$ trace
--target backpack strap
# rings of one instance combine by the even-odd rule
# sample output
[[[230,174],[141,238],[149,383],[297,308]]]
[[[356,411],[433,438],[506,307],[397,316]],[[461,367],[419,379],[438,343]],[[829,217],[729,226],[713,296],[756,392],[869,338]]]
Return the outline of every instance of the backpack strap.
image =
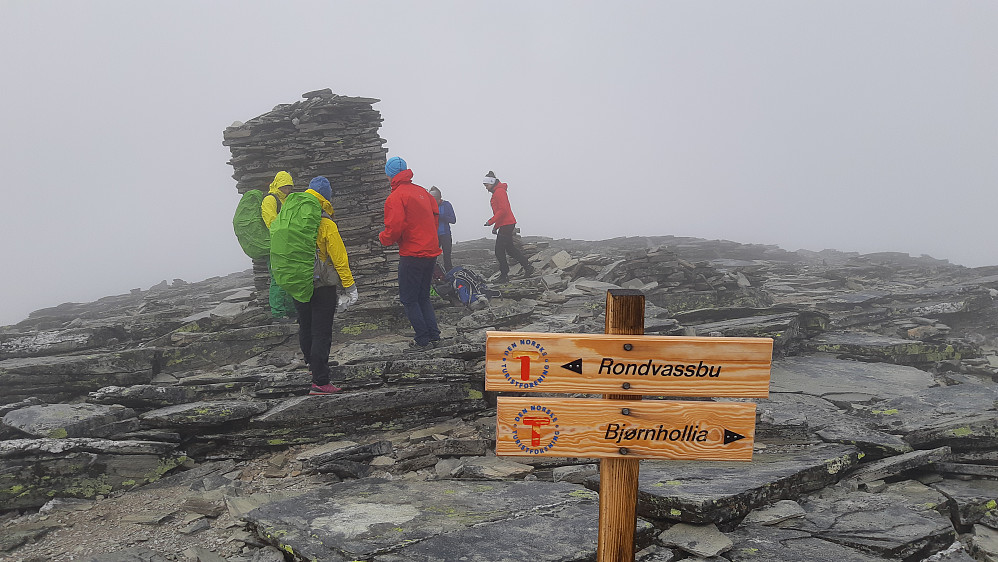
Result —
[[[279,197],[275,194],[273,193],[269,193],[264,197],[269,196],[271,196],[275,198],[277,212],[279,213],[281,208],[282,204]]]

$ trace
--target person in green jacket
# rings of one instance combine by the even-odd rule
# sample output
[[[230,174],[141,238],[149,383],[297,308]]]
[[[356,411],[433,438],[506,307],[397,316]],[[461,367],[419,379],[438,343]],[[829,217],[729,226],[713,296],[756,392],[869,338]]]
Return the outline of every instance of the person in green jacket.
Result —
[[[264,197],[261,206],[261,216],[268,229],[278,214],[282,205],[294,187],[291,175],[285,171],[279,171],[270,185],[268,195]],[[269,301],[272,317],[277,319],[286,318],[294,319],[297,315],[292,298],[274,280],[268,258],[268,271],[270,272]]]

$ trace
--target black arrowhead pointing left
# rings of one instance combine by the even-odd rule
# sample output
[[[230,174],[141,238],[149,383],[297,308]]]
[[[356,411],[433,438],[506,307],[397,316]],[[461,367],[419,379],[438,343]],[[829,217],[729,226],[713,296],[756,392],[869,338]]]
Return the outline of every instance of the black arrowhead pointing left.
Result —
[[[724,433],[724,443],[725,445],[745,438],[745,436],[731,431],[725,428]]]
[[[581,358],[562,365],[562,368],[575,372],[582,375],[582,360]]]

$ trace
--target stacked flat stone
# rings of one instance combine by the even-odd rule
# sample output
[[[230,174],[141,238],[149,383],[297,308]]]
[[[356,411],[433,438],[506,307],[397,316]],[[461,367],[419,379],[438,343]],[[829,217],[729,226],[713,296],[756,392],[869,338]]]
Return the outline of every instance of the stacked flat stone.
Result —
[[[289,172],[294,180],[294,191],[304,191],[312,178],[321,175],[330,179],[333,193],[334,218],[347,249],[353,274],[365,292],[380,292],[398,285],[394,273],[398,259],[397,248],[382,248],[376,236],[383,226],[383,205],[391,189],[384,171],[387,150],[379,133],[382,116],[372,106],[379,99],[341,96],[324,89],[303,94],[304,100],[277,106],[271,111],[242,123],[237,122],[224,130],[222,144],[229,147],[237,190],[241,194],[251,189],[267,191],[276,173],[282,170]],[[268,275],[263,260],[254,264],[254,284],[258,289],[268,285]],[[266,302],[266,292],[258,291],[258,299]]]

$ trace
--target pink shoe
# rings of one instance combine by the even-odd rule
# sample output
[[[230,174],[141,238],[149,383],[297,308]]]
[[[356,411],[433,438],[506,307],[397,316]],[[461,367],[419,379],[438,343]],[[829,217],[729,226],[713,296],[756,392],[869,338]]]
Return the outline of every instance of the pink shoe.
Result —
[[[341,391],[342,389],[333,385],[328,383],[324,385],[320,386],[313,383],[310,390],[309,395],[330,395]]]

